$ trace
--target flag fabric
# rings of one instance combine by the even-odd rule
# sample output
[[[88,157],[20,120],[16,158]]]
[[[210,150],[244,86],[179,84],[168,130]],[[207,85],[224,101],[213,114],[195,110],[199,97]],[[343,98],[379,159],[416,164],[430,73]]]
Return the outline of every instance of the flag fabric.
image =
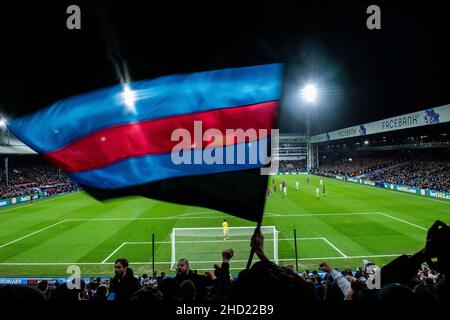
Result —
[[[226,69],[188,74],[175,75],[110,87],[62,100],[34,113],[13,119],[8,123],[8,127],[20,140],[54,164],[89,193],[98,199],[102,199],[130,195],[138,195],[183,204],[201,206],[223,211],[253,221],[259,221],[263,211],[267,177],[260,174],[260,168],[266,165],[270,155],[270,130],[274,125],[281,92],[282,64],[271,64],[258,66]],[[254,131],[258,135],[246,136],[244,140],[239,140],[235,134],[238,129],[242,132]],[[259,156],[255,161],[255,149]]]

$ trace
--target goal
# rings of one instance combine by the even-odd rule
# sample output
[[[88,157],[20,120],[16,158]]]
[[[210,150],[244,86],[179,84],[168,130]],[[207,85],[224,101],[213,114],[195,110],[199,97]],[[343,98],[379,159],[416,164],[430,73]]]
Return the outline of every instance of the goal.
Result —
[[[246,266],[250,252],[250,240],[255,231],[255,227],[229,227],[228,240],[224,240],[223,228],[219,227],[213,228],[173,228],[171,235],[171,270],[176,270],[178,259],[188,259],[191,269],[204,270],[211,270],[215,263],[220,263],[222,258],[221,253],[224,248],[232,248],[234,251],[234,256],[232,260],[232,267],[241,269]],[[267,257],[278,264],[278,232],[275,226],[262,226],[261,231],[264,236],[264,249]]]

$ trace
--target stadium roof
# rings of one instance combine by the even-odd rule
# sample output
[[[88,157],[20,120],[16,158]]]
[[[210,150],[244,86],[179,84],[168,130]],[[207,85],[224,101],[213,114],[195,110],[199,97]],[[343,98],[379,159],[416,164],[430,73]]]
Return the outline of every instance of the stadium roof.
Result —
[[[9,130],[6,129],[1,131],[0,138],[0,154],[5,155],[18,155],[37,154],[36,152],[27,146],[11,133]]]

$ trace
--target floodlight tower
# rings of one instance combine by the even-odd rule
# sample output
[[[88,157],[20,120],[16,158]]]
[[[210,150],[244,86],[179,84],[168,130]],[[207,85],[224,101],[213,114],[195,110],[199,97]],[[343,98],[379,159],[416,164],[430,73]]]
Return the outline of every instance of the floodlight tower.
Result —
[[[310,127],[311,107],[313,106],[317,99],[318,92],[317,88],[314,84],[310,83],[304,86],[300,91],[301,99],[304,106],[306,110],[306,125],[307,147],[307,170],[310,171],[313,166],[313,151],[311,146],[310,137],[311,133],[310,132]]]
[[[10,145],[10,140],[9,131],[7,125],[7,119],[2,116],[1,118],[0,116],[0,130],[2,135],[5,134],[6,134],[7,138],[7,145]],[[8,171],[9,173],[8,166],[8,157],[7,155],[4,159],[5,180],[6,187],[7,186],[9,186],[9,178]]]

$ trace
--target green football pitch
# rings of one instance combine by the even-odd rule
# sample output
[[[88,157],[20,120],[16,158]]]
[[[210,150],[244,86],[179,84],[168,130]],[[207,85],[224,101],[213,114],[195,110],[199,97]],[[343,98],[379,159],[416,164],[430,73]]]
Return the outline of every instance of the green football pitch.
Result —
[[[79,192],[0,210],[0,276],[65,276],[68,266],[79,265],[83,276],[104,276],[113,275],[113,263],[116,258],[126,257],[137,274],[152,273],[152,234],[155,234],[155,270],[170,273],[172,252],[171,235],[173,228],[201,228],[191,230],[189,236],[176,238],[175,247],[175,259],[187,257],[191,262],[191,267],[200,271],[212,269],[214,263],[221,261],[221,249],[232,247],[236,252],[232,263],[233,272],[237,272],[246,265],[249,249],[249,236],[230,234],[229,240],[224,241],[221,229],[215,234],[203,228],[220,228],[223,220],[227,219],[231,227],[252,227],[256,224],[223,213],[203,208],[183,206],[137,197],[124,198],[98,202],[83,192]],[[287,196],[273,193],[266,202],[263,226],[274,226],[278,232],[278,256],[280,264],[295,264],[294,228],[296,229],[299,266],[299,270],[316,269],[322,260],[340,268],[360,266],[365,258],[381,266],[402,253],[412,253],[423,247],[427,228],[438,219],[450,224],[450,201],[434,199],[425,199],[418,196],[324,178],[327,194],[317,199],[315,193],[320,177],[310,175],[310,184],[306,182],[307,175],[275,176],[277,186],[285,179],[287,186]],[[265,247],[269,255],[273,255],[273,235],[267,233]],[[300,189],[295,191],[295,181],[300,181]]]

